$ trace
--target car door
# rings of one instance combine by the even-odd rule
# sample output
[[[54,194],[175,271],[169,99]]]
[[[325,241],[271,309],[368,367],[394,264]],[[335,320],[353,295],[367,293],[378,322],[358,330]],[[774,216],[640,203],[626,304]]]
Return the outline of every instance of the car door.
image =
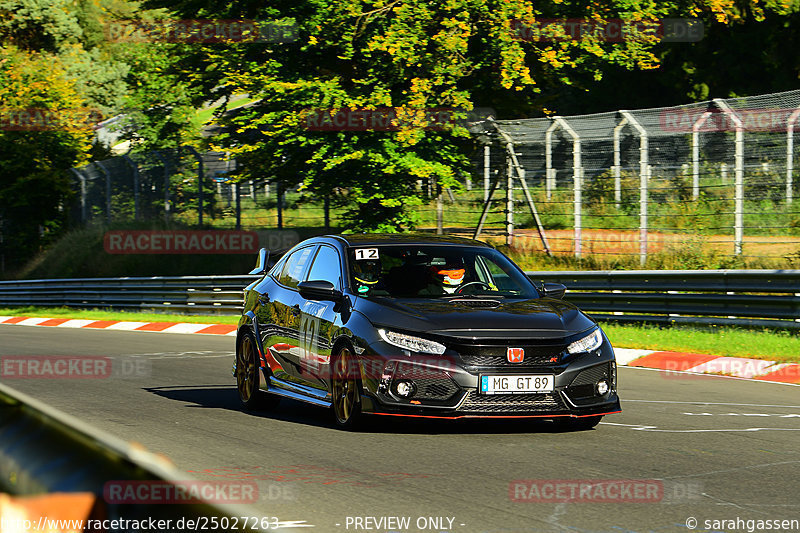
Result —
[[[290,376],[301,377],[300,364],[301,354],[299,330],[300,326],[300,297],[296,287],[304,277],[317,245],[310,245],[293,251],[286,259],[281,269],[271,281],[270,291],[262,296],[257,317],[262,329],[263,348],[278,366],[271,363],[273,373],[276,377],[284,379]]]
[[[300,297],[300,336],[303,360],[301,362],[304,378],[311,386],[326,390],[328,378],[332,344],[336,329],[341,321],[335,302],[329,301],[307,299]],[[322,244],[317,251],[312,264],[306,277],[307,281],[329,281],[337,290],[342,291],[342,260],[337,250],[332,246]]]

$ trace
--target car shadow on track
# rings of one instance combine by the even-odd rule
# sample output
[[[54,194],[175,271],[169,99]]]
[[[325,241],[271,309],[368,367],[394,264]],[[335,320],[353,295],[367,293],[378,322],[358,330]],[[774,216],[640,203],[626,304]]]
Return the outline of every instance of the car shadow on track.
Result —
[[[324,428],[336,428],[329,409],[312,406],[299,401],[283,398],[276,408],[264,411],[243,411],[235,386],[210,385],[201,387],[195,386],[148,387],[143,390],[168,399],[185,403],[185,407],[196,408],[226,409],[238,412],[248,416]],[[451,420],[397,417],[393,416],[366,415],[359,433],[400,434],[507,434],[532,433],[563,433],[571,430],[545,419],[532,418],[510,419],[463,419]]]

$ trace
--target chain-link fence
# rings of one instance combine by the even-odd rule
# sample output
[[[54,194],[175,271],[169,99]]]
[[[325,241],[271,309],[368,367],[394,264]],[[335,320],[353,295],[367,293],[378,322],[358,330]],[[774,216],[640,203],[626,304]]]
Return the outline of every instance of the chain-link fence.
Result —
[[[638,256],[642,265],[656,253],[715,253],[736,260],[753,259],[797,261],[800,257],[800,220],[794,134],[800,114],[800,90],[784,93],[726,100],[718,99],[676,107],[612,112],[578,116],[483,122],[481,136],[490,155],[486,163],[487,186],[505,190],[503,195],[495,191],[487,212],[503,215],[507,242],[516,246],[584,257],[591,255]],[[526,229],[537,228],[535,212],[543,235]]]
[[[507,243],[520,251],[542,251],[563,257],[620,259],[634,265],[660,266],[652,259],[669,255],[684,257],[687,267],[704,268],[708,262],[691,263],[694,256],[716,255],[718,267],[797,267],[800,263],[800,213],[794,132],[800,116],[800,90],[739,99],[720,99],[667,108],[609,112],[591,115],[514,120],[490,120],[471,125],[477,140],[472,177],[458,190],[444,190],[438,195],[434,184],[419,182],[418,191],[424,202],[417,212],[420,227],[451,233],[504,236]],[[224,153],[198,153],[192,148],[121,156],[73,170],[76,192],[75,219],[83,222],[160,219],[210,227],[256,229],[342,226],[346,195],[322,199],[296,186],[286,188],[267,179],[234,183],[237,162]]]

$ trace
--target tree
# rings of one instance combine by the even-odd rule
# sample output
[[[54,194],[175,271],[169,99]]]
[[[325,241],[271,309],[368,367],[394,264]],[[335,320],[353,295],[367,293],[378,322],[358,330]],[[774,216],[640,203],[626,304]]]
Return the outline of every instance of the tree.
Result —
[[[200,47],[183,63],[194,84],[215,97],[243,93],[261,98],[257,103],[219,120],[228,128],[213,140],[213,145],[234,152],[245,167],[241,178],[268,177],[321,194],[340,193],[351,208],[348,221],[353,229],[399,230],[414,225],[414,209],[420,202],[418,182],[434,181],[437,187],[456,187],[468,171],[471,138],[462,122],[448,121],[443,125],[430,120],[431,110],[449,109],[463,116],[475,107],[494,108],[501,117],[541,116],[556,99],[559,88],[602,78],[603,71],[614,66],[626,69],[655,69],[660,59],[652,52],[659,39],[646,31],[621,42],[609,42],[589,33],[570,39],[561,35],[547,42],[528,38],[521,32],[547,19],[580,18],[601,22],[616,18],[636,22],[646,30],[664,17],[704,13],[722,19],[737,9],[731,0],[656,3],[621,0],[603,3],[472,0],[355,0],[279,1],[266,8],[255,2],[234,2],[223,6],[204,0],[152,1],[148,5],[173,9],[176,16],[227,19],[238,17],[297,21],[298,40],[281,43],[233,43]],[[394,127],[349,131],[317,131],[308,124],[344,108],[349,118],[358,110],[373,114],[380,108],[395,109]]]
[[[65,68],[52,57],[26,52],[12,46],[0,47],[0,100],[3,104],[0,114],[0,227],[3,238],[3,256],[10,266],[18,266],[63,226],[68,214],[65,209],[71,194],[69,168],[86,162],[93,138],[92,123],[96,119],[74,86],[67,78]]]

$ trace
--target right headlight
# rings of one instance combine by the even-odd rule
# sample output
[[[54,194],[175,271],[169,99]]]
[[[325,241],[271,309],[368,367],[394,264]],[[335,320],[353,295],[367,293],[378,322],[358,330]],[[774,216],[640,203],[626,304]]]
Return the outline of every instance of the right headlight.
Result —
[[[412,352],[426,353],[439,355],[443,354],[446,349],[444,345],[428,339],[421,338],[379,328],[378,333],[384,341],[395,346],[406,349]]]
[[[588,335],[568,345],[567,349],[568,353],[573,354],[587,352],[594,350],[599,347],[600,347],[603,341],[601,330],[598,328]]]

